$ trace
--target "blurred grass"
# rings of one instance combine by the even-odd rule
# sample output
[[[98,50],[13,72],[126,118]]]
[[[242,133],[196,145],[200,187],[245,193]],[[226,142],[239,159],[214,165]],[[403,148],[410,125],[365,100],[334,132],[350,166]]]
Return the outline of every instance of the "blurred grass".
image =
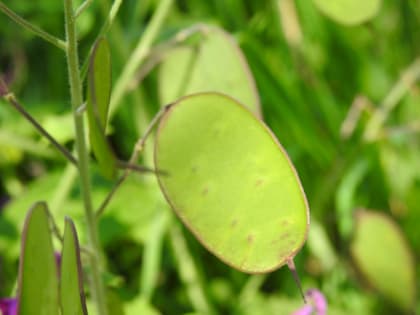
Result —
[[[330,314],[400,314],[399,307],[370,288],[358,274],[349,254],[349,246],[353,233],[353,214],[356,207],[372,208],[389,215],[399,224],[416,258],[417,283],[420,283],[420,228],[420,149],[419,145],[420,91],[418,83],[412,84],[390,113],[374,140],[368,142],[363,136],[365,127],[406,68],[420,56],[420,6],[418,0],[384,1],[376,18],[358,26],[343,26],[322,15],[310,0],[255,1],[223,0],[203,1],[179,0],[174,5],[158,39],[159,44],[166,41],[179,30],[199,21],[218,25],[234,35],[244,52],[256,81],[261,100],[264,118],[288,152],[301,178],[310,203],[312,219],[317,226],[308,243],[297,257],[297,265],[305,287],[318,286],[326,294],[331,306]],[[300,305],[297,289],[288,271],[284,268],[266,277],[244,275],[225,266],[204,250],[186,231],[176,232],[186,239],[185,247],[195,280],[189,283],[187,271],[180,270],[186,256],[178,252],[171,232],[159,230],[160,215],[147,215],[135,222],[145,229],[150,226],[150,238],[159,237],[152,247],[143,239],[123,230],[128,226],[129,212],[123,221],[117,208],[105,221],[109,227],[101,230],[111,272],[123,278],[124,286],[115,285],[120,298],[140,306],[146,314],[154,314],[147,301],[133,299],[145,289],[152,305],[163,314],[181,314],[200,310],[192,292],[197,285],[210,308],[221,314],[286,314]],[[41,121],[55,117],[62,119],[70,110],[65,63],[62,52],[34,37],[18,27],[4,16],[0,14],[0,71],[30,113]],[[2,135],[15,134],[16,141],[0,136],[0,198],[23,200],[33,186],[42,185],[38,178],[49,178],[48,172],[62,172],[62,160],[49,154],[50,148],[39,154],[32,147],[41,140],[35,131],[4,102],[0,101],[0,131]],[[123,101],[123,105],[112,121],[112,144],[119,157],[127,159],[134,143],[160,105],[158,99],[157,71],[153,70]],[[143,32],[159,0],[136,1],[125,1],[108,37],[111,42],[114,82]],[[17,0],[6,4],[26,18],[57,36],[63,36],[61,3],[50,0],[29,1]],[[82,61],[86,56],[103,20],[103,5],[95,2],[79,21]],[[17,257],[5,252],[0,254],[0,292],[2,296],[9,294],[14,284]],[[0,219],[0,249],[7,251],[11,240],[17,241],[16,226],[8,221],[7,211],[27,211],[11,202]],[[361,96],[364,100],[359,119],[351,120],[355,125],[354,131],[344,137],[340,130],[352,107]],[[167,210],[164,205],[151,206],[153,200],[160,200],[156,192],[147,192],[146,202],[129,194],[138,204],[129,209]],[[151,272],[158,272],[146,286],[139,279],[140,270],[147,260]],[[39,192],[26,200],[26,204],[41,198],[43,193],[56,194],[52,181],[46,187],[38,187]],[[95,186],[100,195],[110,184],[102,179],[98,179]],[[76,188],[67,199],[74,203],[79,196]],[[65,138],[66,144],[71,148],[72,138]],[[58,123],[53,135],[62,132]],[[417,301],[416,310],[420,313],[420,305]]]

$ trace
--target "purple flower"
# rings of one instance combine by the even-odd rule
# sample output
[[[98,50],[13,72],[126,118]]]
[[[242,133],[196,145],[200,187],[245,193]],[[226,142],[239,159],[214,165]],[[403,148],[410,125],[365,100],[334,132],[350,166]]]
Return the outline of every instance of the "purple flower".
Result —
[[[59,279],[61,276],[61,254],[58,252],[54,252],[55,259],[56,261],[58,277]]]
[[[310,289],[306,292],[305,296],[308,302],[308,304],[306,304],[301,308],[297,310],[293,313],[290,315],[312,315],[310,314],[319,315],[326,315],[327,307],[327,302],[324,296],[319,290],[314,289]]]
[[[15,298],[2,298],[4,299],[0,299],[0,310],[2,315],[17,315],[17,299]]]

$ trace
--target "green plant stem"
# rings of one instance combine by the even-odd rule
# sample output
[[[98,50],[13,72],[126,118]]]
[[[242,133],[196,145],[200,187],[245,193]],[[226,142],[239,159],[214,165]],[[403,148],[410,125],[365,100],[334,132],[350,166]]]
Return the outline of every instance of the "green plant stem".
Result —
[[[140,274],[140,293],[144,299],[149,303],[158,285],[159,273],[161,265],[164,238],[168,230],[171,217],[170,211],[164,211],[167,209],[162,209],[163,211],[158,212],[151,223],[149,228],[147,240],[144,245],[144,252],[143,261]]]
[[[287,260],[287,265],[289,269],[291,272],[296,284],[297,284],[299,290],[302,298],[305,304],[307,303],[305,295],[303,291],[301,282],[299,277],[294,263],[293,258],[291,258]]]
[[[242,314],[246,310],[250,303],[257,295],[260,289],[269,275],[270,274],[260,274],[258,275],[251,275],[243,286],[241,290],[237,296],[237,302],[235,303],[234,314]]]
[[[86,143],[83,119],[83,115],[78,115],[77,110],[83,102],[82,87],[79,70],[79,64],[77,46],[77,39],[75,25],[75,19],[72,0],[64,0],[65,26],[67,43],[68,43],[66,54],[69,76],[71,99],[76,135],[76,147],[79,163],[79,169],[80,185],[84,204],[88,235],[89,239],[89,245],[94,255],[89,256],[91,271],[91,290],[93,299],[96,305],[98,315],[108,315],[104,285],[101,276],[101,270],[100,248],[98,236],[97,225],[91,199],[91,187],[89,171],[89,157]]]
[[[0,0],[0,10],[15,22],[29,31],[34,34],[38,36],[62,50],[66,50],[66,42],[50,34],[38,27],[30,23],[14,12],[9,8]]]
[[[179,224],[176,222],[171,222],[169,230],[170,240],[176,260],[179,276],[185,287],[191,303],[197,313],[204,314],[215,314],[205,293],[205,291],[193,258],[190,253],[185,239]]]
[[[163,0],[159,2],[159,6],[153,16],[138,44],[132,54],[129,58],[120,76],[115,83],[115,87],[113,90],[110,103],[110,115],[112,115],[117,109],[131,81],[135,75],[139,67],[146,58],[154,40],[158,33],[162,24],[166,17],[173,2],[173,0]]]
[[[381,105],[374,113],[367,125],[364,134],[364,139],[368,141],[372,141],[376,139],[380,130],[381,130],[383,124],[386,120],[392,110],[397,106],[399,102],[405,94],[411,87],[420,77],[420,57],[418,57],[403,73],[400,78],[397,82],[391,89],[383,101]]]

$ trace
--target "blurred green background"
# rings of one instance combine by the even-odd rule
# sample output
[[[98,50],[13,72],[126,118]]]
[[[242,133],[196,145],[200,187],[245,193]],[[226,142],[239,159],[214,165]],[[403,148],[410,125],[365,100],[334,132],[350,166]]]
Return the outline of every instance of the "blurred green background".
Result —
[[[311,208],[311,228],[307,243],[295,259],[304,288],[317,287],[327,296],[330,309],[328,314],[420,314],[416,290],[420,281],[420,91],[418,81],[420,74],[420,2],[416,0],[378,2],[379,8],[364,23],[346,24],[322,9],[321,1],[299,0],[260,1],[218,0],[207,1],[179,0],[174,2],[155,43],[166,43],[179,31],[196,23],[204,23],[219,26],[232,35],[244,53],[257,85],[264,119],[288,152],[299,174]],[[118,193],[101,221],[101,238],[108,260],[109,273],[106,277],[114,307],[113,314],[206,314],[288,314],[303,304],[287,267],[268,275],[246,275],[227,267],[210,254],[170,215],[150,176],[133,175]],[[66,213],[75,218],[82,240],[84,236],[83,218],[74,171],[66,167],[63,160],[10,105],[0,100],[0,297],[13,294],[17,269],[20,230],[25,212],[35,200],[47,200],[55,216],[61,219]],[[23,30],[2,14],[0,18],[0,72],[26,109],[62,143],[71,148],[74,140],[65,59],[62,52]],[[127,94],[111,123],[109,140],[118,156],[127,160],[134,144],[160,106],[159,63]],[[107,38],[111,44],[114,82],[118,77],[130,53],[139,41],[159,3],[155,0],[125,0]],[[28,20],[59,37],[64,38],[62,2],[49,0],[4,2]],[[81,60],[85,59],[110,5],[107,0],[94,2],[78,20]],[[98,206],[112,185],[94,171],[94,201]],[[383,214],[377,222],[370,222],[368,213]],[[150,153],[145,152],[144,163],[151,165]],[[371,224],[367,233],[362,232],[362,223]],[[373,209],[359,212],[357,225],[355,219],[356,209]],[[220,54],[212,60],[217,65]],[[148,59],[153,61],[153,50]]]

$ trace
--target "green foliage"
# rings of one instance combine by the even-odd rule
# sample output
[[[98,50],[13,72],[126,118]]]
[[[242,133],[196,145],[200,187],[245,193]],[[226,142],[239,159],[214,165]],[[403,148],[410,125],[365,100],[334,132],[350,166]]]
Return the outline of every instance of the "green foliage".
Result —
[[[20,315],[44,314],[59,315],[58,270],[53,248],[50,232],[50,227],[48,210],[45,203],[40,202],[35,204],[28,213],[23,231],[22,248],[19,269],[18,292],[17,296],[18,300],[18,309],[17,313]]]
[[[114,242],[118,242],[128,237],[136,242],[143,244],[148,238],[149,225],[153,223],[155,211],[161,211],[165,209],[157,184],[137,178],[130,178],[125,183],[116,193],[100,223],[101,241],[104,247],[110,246]],[[17,260],[19,253],[19,231],[25,216],[26,210],[42,196],[51,205],[55,205],[57,198],[57,194],[62,194],[68,181],[74,178],[72,174],[65,176],[64,181],[60,181],[60,173],[51,173],[38,179],[28,186],[23,194],[9,203],[0,219],[0,224],[8,228],[4,228],[0,242],[0,250],[8,260]],[[66,199],[61,202],[61,208],[50,207],[58,226],[63,229],[66,215],[71,217],[78,228],[78,233],[81,243],[87,242],[86,230],[82,228],[85,223],[81,206],[79,202],[81,197],[79,189],[74,188]],[[105,197],[111,186],[99,180],[97,173],[93,200],[95,204],[100,203]],[[142,211],[139,211],[138,199],[142,202]]]
[[[259,98],[256,88],[255,83],[243,54],[232,36],[217,27],[212,27],[205,25],[195,25],[201,37],[189,45],[184,45],[169,51],[159,67],[159,85],[160,99],[162,104],[167,104],[174,101],[182,96],[200,92],[216,91],[230,95],[248,107],[255,113],[261,115]],[[193,26],[190,31],[194,30]]]
[[[247,110],[234,100],[221,94],[211,93],[204,93],[185,97],[172,105],[162,119],[156,139],[155,150],[156,169],[166,171],[159,176],[159,181],[167,199],[180,218],[200,241],[213,253],[231,266],[247,272],[258,273],[270,271],[284,264],[296,254],[305,241],[309,222],[309,210],[297,175],[286,154],[267,128]]]
[[[80,249],[76,230],[74,224],[71,219],[66,218],[63,242],[63,248],[61,257],[60,280],[60,298],[62,315],[87,315],[83,285],[82,268],[80,257]]]
[[[63,248],[61,256],[57,256],[54,252],[52,237],[52,217],[48,210],[45,202],[37,202],[31,208],[26,217],[23,229],[22,248],[20,258],[18,287],[17,291],[18,309],[18,315],[42,314],[87,315],[85,302],[80,255],[80,249],[74,224],[68,217],[66,220],[63,241]]]
[[[329,0],[313,0],[319,9],[321,11],[328,16],[338,22],[348,25],[356,25],[367,21],[375,16],[378,12],[380,8],[382,0],[371,0],[367,1],[361,0],[337,0],[333,1]]]
[[[420,313],[420,302],[411,296],[420,282],[420,264],[415,254],[420,252],[419,96],[418,81],[420,74],[420,11],[417,0],[397,1],[316,1],[300,0],[262,1],[197,1],[193,0],[173,1],[167,15],[160,7],[171,0],[123,1],[113,20],[107,20],[111,1],[94,1],[76,20],[80,59],[86,71],[97,38],[107,37],[112,55],[112,71],[115,83],[120,82],[121,73],[132,73],[120,88],[118,100],[104,120],[80,107],[80,114],[92,117],[100,144],[109,144],[118,160],[127,160],[134,144],[148,129],[151,119],[159,109],[188,93],[213,90],[230,95],[261,116],[285,149],[299,174],[311,208],[311,225],[307,242],[295,259],[304,288],[319,287],[326,296],[329,304],[328,314],[382,314],[387,315]],[[189,232],[180,226],[165,202],[154,175],[132,174],[122,184],[98,220],[104,263],[103,277],[115,314],[221,314],[252,315],[288,314],[303,305],[291,276],[284,268],[269,275],[245,275],[226,266],[205,250]],[[36,201],[46,200],[59,230],[63,231],[64,216],[70,216],[74,222],[83,248],[88,240],[77,168],[63,165],[63,158],[4,99],[0,99],[0,296],[15,295],[20,236],[27,209]],[[28,30],[23,30],[1,13],[0,24],[0,75],[25,108],[62,145],[74,150],[76,140],[70,106],[65,60],[62,50],[45,42]],[[58,38],[64,38],[62,3],[51,0],[27,1],[1,1],[35,25]],[[107,174],[116,173],[93,147],[95,140],[89,139],[93,155],[90,168],[93,208],[98,209],[113,186]],[[380,217],[365,243],[373,250],[357,260],[348,258],[361,232],[360,221],[354,220],[355,208],[377,209],[369,217]],[[153,164],[152,133],[134,165],[140,161],[149,167]],[[99,74],[96,81],[107,86],[99,89],[104,99],[117,84],[109,85],[107,74]],[[89,246],[80,253],[85,274],[91,276]],[[95,315],[94,302],[90,291],[86,298],[90,315]],[[388,235],[403,235],[381,246],[369,245],[372,240],[382,245]],[[181,143],[174,156],[183,159],[186,143]],[[414,257],[413,266],[402,270],[399,264],[409,266],[403,257]],[[239,186],[245,185],[246,173],[236,177]],[[140,62],[131,62],[134,47],[138,55]],[[399,285],[406,288],[405,296],[395,290]],[[249,196],[239,196],[236,201],[244,203]],[[126,71],[127,64],[141,64]],[[108,66],[96,68],[108,74]],[[82,85],[89,87],[89,74]],[[375,267],[384,262],[385,271]],[[200,134],[186,136],[186,142]],[[245,147],[247,138],[238,140]],[[385,253],[391,258],[378,260]],[[98,37],[100,28],[107,30]],[[199,187],[187,186],[195,192]],[[241,133],[248,128],[243,123]]]
[[[116,174],[116,159],[106,139],[105,134],[108,117],[108,113],[111,91],[111,61],[109,45],[105,39],[101,38],[95,43],[90,60],[88,75],[87,102],[87,108],[89,127],[90,142],[101,171],[104,176],[110,179],[115,178]]]

